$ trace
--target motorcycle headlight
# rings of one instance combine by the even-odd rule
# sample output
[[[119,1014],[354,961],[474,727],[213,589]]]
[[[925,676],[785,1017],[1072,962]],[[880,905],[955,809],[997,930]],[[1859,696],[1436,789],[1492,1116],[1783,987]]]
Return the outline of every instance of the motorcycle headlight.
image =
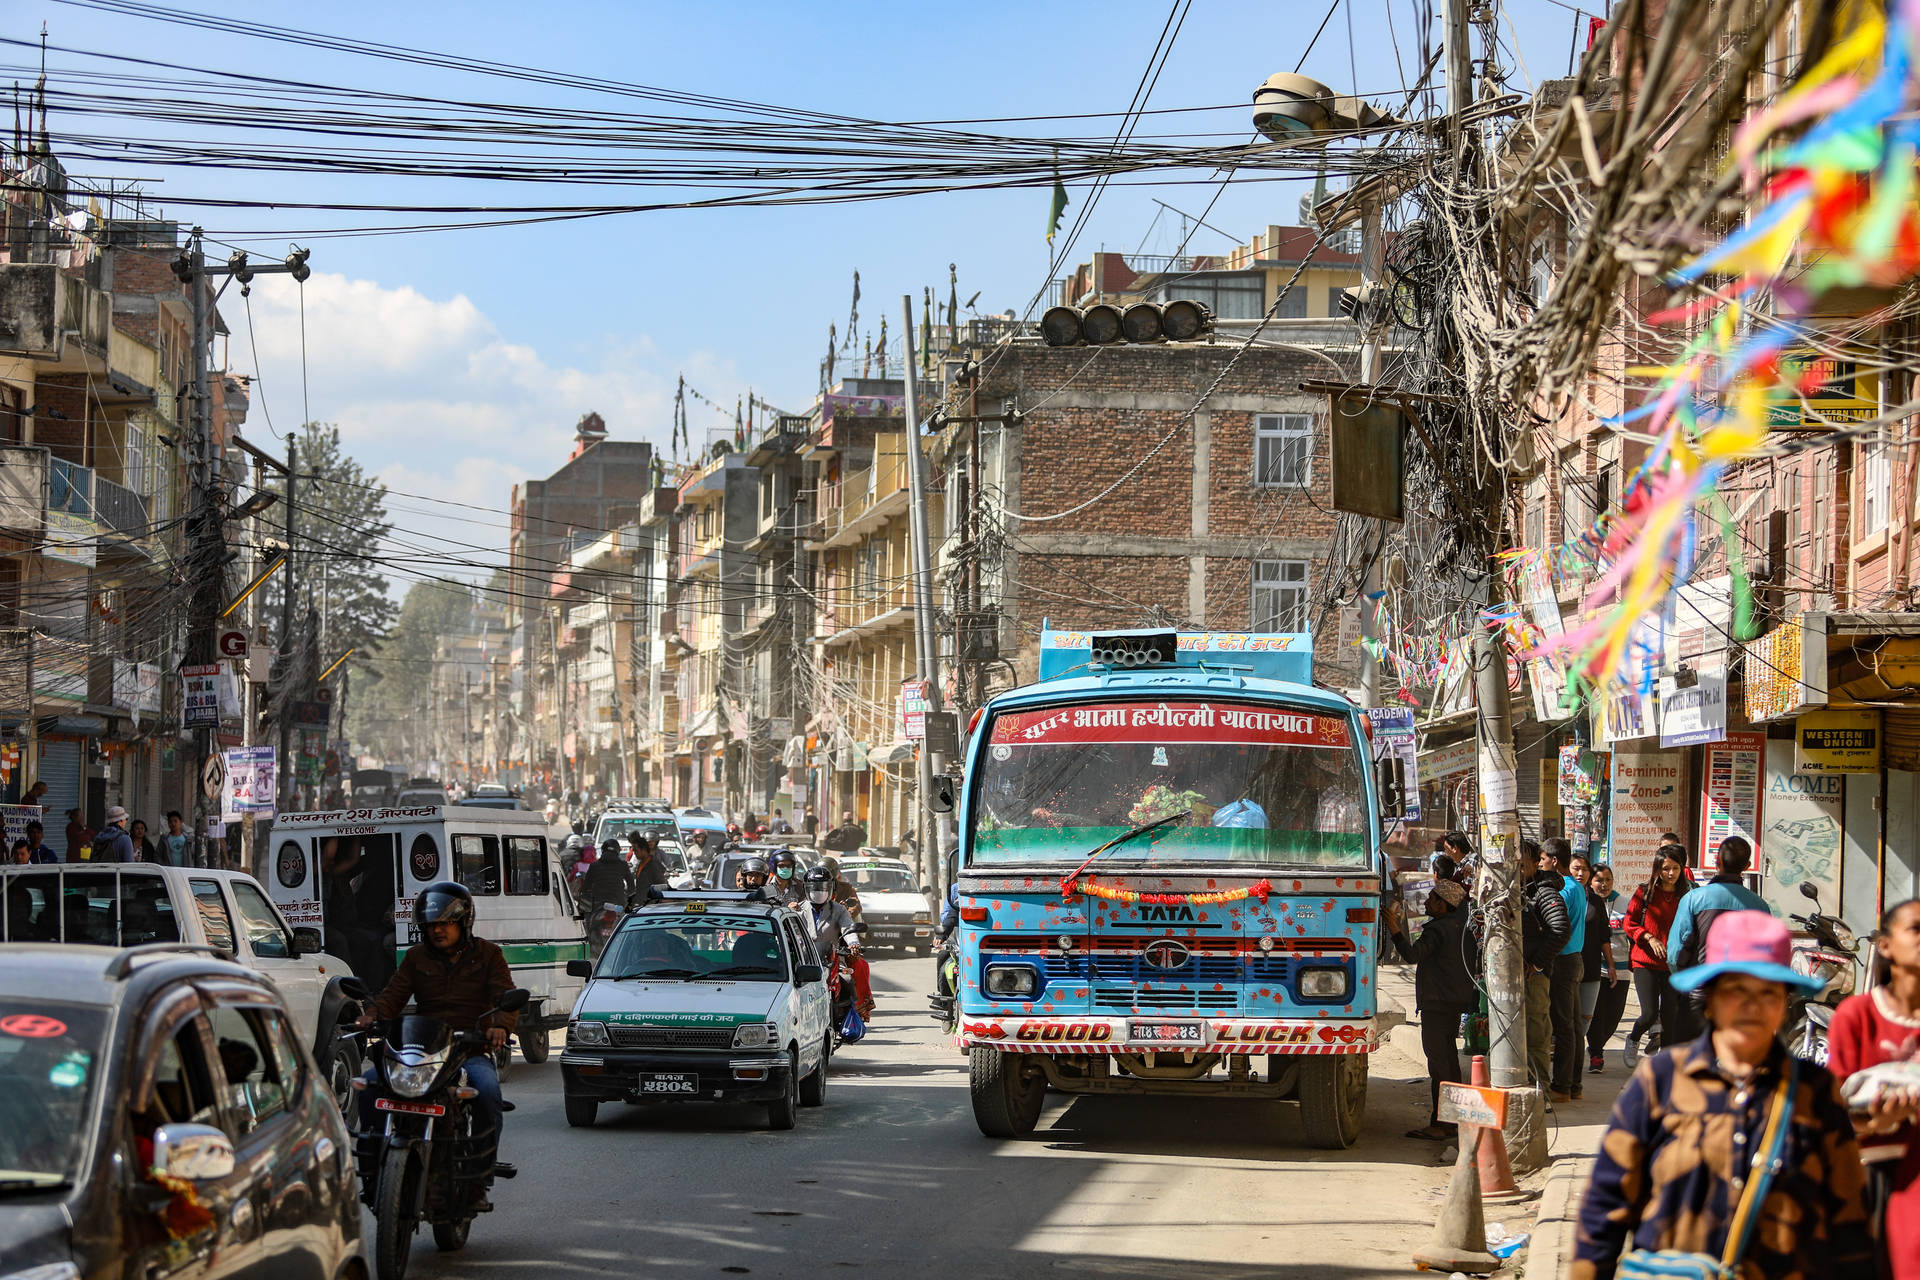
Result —
[[[1855,933],[1841,921],[1832,921],[1831,926],[1832,936],[1844,949],[1853,950],[1857,945],[1857,939]]]
[[[575,1044],[605,1046],[610,1044],[609,1034],[605,1023],[591,1020],[582,1020],[574,1023],[569,1029],[569,1037]]]
[[[418,1098],[429,1090],[445,1064],[446,1055],[442,1053],[423,1057],[413,1056],[405,1059],[390,1055],[387,1061],[387,1080],[394,1092],[403,1097]]]
[[[744,1024],[737,1027],[734,1034],[732,1047],[736,1049],[763,1048],[773,1043],[777,1028],[768,1022],[759,1024]]]

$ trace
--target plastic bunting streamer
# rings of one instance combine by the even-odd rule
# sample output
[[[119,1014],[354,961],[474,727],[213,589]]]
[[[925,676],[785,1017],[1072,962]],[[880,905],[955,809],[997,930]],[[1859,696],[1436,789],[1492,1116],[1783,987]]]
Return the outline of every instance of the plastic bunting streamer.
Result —
[[[1361,607],[1371,609],[1374,625],[1374,636],[1361,636],[1355,643],[1371,656],[1380,667],[1391,673],[1399,685],[1398,696],[1410,704],[1419,704],[1413,688],[1437,688],[1447,668],[1466,641],[1458,637],[1447,638],[1436,635],[1416,635],[1402,629],[1392,617],[1385,603],[1385,592],[1374,592],[1365,597]]]
[[[1897,285],[1920,271],[1920,222],[1914,202],[1920,120],[1906,116],[1917,99],[1914,71],[1920,0],[1901,0],[1888,19],[1868,14],[1789,90],[1755,113],[1737,131],[1730,156],[1756,206],[1744,225],[1673,274],[1674,284],[1698,285],[1711,276],[1732,278],[1706,297],[1649,317],[1655,324],[1705,323],[1668,366],[1629,368],[1627,375],[1659,379],[1647,401],[1610,421],[1656,439],[1645,460],[1624,486],[1622,501],[1586,535],[1554,553],[1559,568],[1593,573],[1581,610],[1560,636],[1536,636],[1526,656],[1562,656],[1573,674],[1596,686],[1647,688],[1658,661],[1650,640],[1701,560],[1700,515],[1704,512],[1721,524],[1735,586],[1736,634],[1747,638],[1750,592],[1727,511],[1715,489],[1729,465],[1760,455],[1767,440],[1769,408],[1819,391],[1814,362],[1796,372],[1783,353],[1814,336],[1813,316],[1822,295],[1834,288]],[[1764,288],[1775,301],[1772,317],[1746,312],[1744,300]],[[1773,145],[1782,129],[1806,125],[1789,143]]]

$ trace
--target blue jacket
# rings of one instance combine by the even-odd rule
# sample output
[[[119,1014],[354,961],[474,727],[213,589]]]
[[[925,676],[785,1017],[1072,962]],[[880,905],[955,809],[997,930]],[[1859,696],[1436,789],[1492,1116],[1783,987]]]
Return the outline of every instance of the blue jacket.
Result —
[[[1558,953],[1563,956],[1583,954],[1585,941],[1585,919],[1587,907],[1587,892],[1584,886],[1571,876],[1564,876],[1559,892],[1567,907],[1570,929],[1566,943]]]
[[[1679,957],[1694,928],[1696,917],[1703,913],[1736,910],[1758,910],[1773,913],[1771,907],[1758,895],[1736,881],[1716,878],[1686,893],[1678,905],[1667,943],[1669,957]]]
[[[94,836],[92,861],[129,863],[139,861],[139,855],[125,829],[117,825],[109,824]]]
[[[946,938],[959,924],[957,884],[949,884],[941,911],[938,930],[940,937]]]

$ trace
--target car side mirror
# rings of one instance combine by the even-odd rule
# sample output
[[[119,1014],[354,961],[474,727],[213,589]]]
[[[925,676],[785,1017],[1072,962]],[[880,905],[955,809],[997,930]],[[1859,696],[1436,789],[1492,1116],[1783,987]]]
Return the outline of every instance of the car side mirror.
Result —
[[[222,1131],[211,1126],[185,1123],[162,1125],[153,1136],[153,1171],[195,1182],[218,1180],[230,1176],[235,1168],[235,1152],[231,1139]]]
[[[309,926],[293,927],[294,948],[296,956],[317,954],[325,950],[319,930]]]
[[[934,813],[952,813],[956,804],[954,781],[942,774],[933,778],[927,801],[927,808]]]
[[[824,977],[824,971],[822,965],[812,964],[801,964],[795,966],[795,986],[802,987],[821,982]]]
[[[530,999],[530,993],[527,989],[519,988],[512,988],[503,994],[498,1003],[498,1009],[503,1012],[510,1013],[517,1013],[526,1007]]]
[[[568,976],[590,979],[593,973],[593,963],[588,960],[575,959],[566,962],[565,971]]]

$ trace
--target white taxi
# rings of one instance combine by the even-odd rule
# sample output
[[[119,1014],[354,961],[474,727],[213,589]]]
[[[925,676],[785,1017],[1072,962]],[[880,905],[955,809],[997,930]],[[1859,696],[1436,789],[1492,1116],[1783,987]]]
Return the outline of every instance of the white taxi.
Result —
[[[824,1105],[831,1043],[829,996],[812,939],[793,911],[742,892],[656,890],[654,901],[626,913],[596,963],[571,961],[567,972],[588,979],[570,1017],[561,1060],[566,1120],[576,1128],[592,1125],[601,1102],[760,1102],[766,1104],[768,1128],[792,1129],[800,1106]]]

